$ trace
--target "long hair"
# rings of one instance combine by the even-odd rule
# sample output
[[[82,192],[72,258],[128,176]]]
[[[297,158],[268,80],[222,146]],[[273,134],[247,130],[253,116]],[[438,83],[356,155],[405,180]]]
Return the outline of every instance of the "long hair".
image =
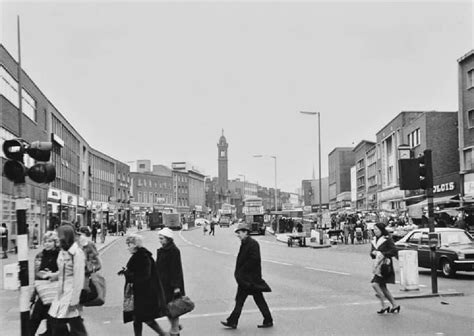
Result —
[[[66,224],[67,225],[61,225],[58,229],[58,235],[60,242],[60,246],[65,250],[67,250],[74,244],[75,240],[75,232],[74,228],[70,225]]]
[[[385,224],[378,222],[380,223],[376,223],[375,225],[381,232],[381,236],[389,236],[389,233],[386,228]]]

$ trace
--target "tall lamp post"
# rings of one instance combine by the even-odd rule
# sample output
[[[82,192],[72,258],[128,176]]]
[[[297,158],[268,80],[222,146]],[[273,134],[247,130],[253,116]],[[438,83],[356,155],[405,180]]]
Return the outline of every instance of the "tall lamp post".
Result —
[[[277,188],[277,157],[273,155],[254,155],[252,156],[256,158],[269,157],[274,159],[274,168],[275,186],[275,212],[276,212],[278,207]]]
[[[318,117],[318,154],[319,176],[319,223],[318,223],[321,228],[322,226],[322,190],[321,169],[321,140],[320,119],[320,112],[306,111],[300,111],[301,114],[312,115],[317,115]]]

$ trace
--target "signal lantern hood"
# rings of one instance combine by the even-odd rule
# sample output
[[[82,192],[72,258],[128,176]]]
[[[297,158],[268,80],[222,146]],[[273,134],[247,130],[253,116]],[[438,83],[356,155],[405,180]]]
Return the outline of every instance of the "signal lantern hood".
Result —
[[[30,179],[38,183],[48,183],[53,182],[56,176],[56,173],[54,165],[50,163],[40,163],[31,167],[28,171],[28,175]]]
[[[28,144],[22,139],[10,139],[12,140],[8,140],[4,141],[3,146],[3,151],[5,155],[8,159],[19,161],[22,161],[25,150]]]
[[[26,150],[29,156],[38,161],[42,161],[44,162],[49,161],[51,155],[52,143],[50,142],[44,142],[36,141],[32,143],[31,144]]]
[[[5,162],[3,169],[3,173],[7,179],[14,182],[15,183],[25,183],[26,167],[21,162],[12,160],[9,160]]]

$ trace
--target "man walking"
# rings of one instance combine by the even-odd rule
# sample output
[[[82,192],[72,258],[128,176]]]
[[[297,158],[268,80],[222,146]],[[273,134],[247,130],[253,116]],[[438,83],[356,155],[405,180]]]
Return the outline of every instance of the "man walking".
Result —
[[[235,307],[233,311],[226,321],[221,322],[223,326],[234,329],[237,328],[238,321],[247,296],[252,295],[254,300],[262,314],[264,319],[262,324],[257,327],[262,328],[273,327],[273,319],[271,313],[262,293],[265,292],[272,292],[267,283],[262,279],[260,250],[258,242],[249,236],[250,232],[248,226],[244,223],[239,223],[235,231],[238,237],[241,241],[241,245],[237,259],[234,275],[238,285]]]
[[[215,233],[215,224],[216,224],[214,219],[212,219],[210,223],[210,230],[209,235],[211,235],[211,233],[214,237]]]

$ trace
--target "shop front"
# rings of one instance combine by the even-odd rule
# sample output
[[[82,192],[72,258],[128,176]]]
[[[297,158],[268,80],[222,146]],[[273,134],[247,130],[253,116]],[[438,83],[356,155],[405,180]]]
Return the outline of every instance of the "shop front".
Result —
[[[71,194],[63,191],[61,191],[61,196],[60,217],[61,221],[67,221],[75,224],[76,222],[78,200],[77,196]]]
[[[53,230],[60,225],[61,217],[60,210],[61,212],[61,191],[53,188],[49,188],[47,196],[47,226],[48,230]]]

